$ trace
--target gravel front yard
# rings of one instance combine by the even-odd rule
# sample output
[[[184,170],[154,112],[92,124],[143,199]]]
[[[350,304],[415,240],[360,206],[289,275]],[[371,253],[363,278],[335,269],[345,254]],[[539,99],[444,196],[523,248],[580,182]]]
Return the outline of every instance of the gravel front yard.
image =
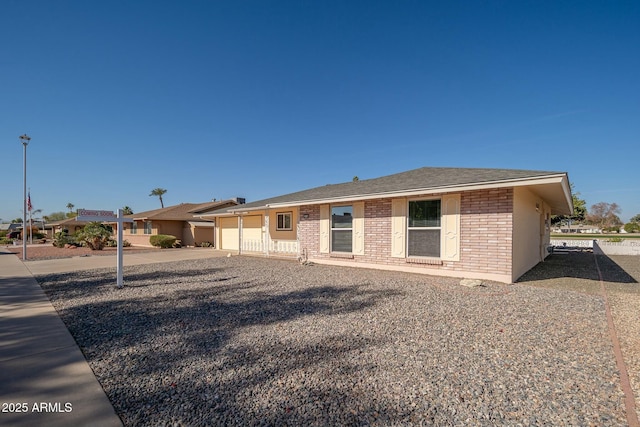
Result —
[[[314,265],[260,258],[230,257],[125,268],[125,289],[116,289],[113,269],[36,277],[78,343],[126,426],[157,425],[532,425],[627,426],[619,378],[606,323],[604,301],[597,292],[589,293],[592,278],[574,276],[579,292],[565,288],[550,262],[511,286],[490,283],[471,289],[460,286],[458,280],[407,274]],[[638,285],[619,281],[614,286],[637,289]],[[618,299],[610,298],[614,310]]]
[[[40,260],[53,259],[68,258],[80,256],[94,256],[115,255],[118,249],[114,247],[108,247],[101,250],[92,250],[88,247],[66,248],[59,248],[55,247],[50,244],[43,244],[41,245],[30,245],[27,249],[27,256],[28,260]],[[123,248],[124,253],[142,253],[152,251],[158,251],[162,249],[157,248],[135,247],[132,246]],[[6,249],[14,253],[20,258],[22,258],[22,246],[5,246]]]

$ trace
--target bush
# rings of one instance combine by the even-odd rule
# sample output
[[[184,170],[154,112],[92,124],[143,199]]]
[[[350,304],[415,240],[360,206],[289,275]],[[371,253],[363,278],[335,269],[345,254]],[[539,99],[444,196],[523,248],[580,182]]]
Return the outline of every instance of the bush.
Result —
[[[106,247],[116,247],[118,246],[117,241],[116,239],[110,239],[107,243]],[[123,240],[123,247],[130,247],[131,245],[131,243],[126,240]]]
[[[628,233],[636,233],[640,232],[640,223],[634,222],[630,222],[626,224],[625,223],[624,230]]]
[[[77,245],[77,242],[70,236],[66,233],[66,232],[62,231],[55,234],[53,240],[53,245],[56,247],[60,248],[64,248],[65,244]]]
[[[11,239],[4,237],[0,237],[0,244],[5,245],[11,244],[13,243],[13,239]]]
[[[204,248],[213,247],[213,244],[210,242],[205,241],[200,243],[200,247],[206,247]]]
[[[158,235],[154,235],[150,237],[150,242],[152,246],[156,247],[165,248],[169,248],[173,247],[176,242],[177,238],[171,235],[164,235],[160,234]]]
[[[81,230],[76,233],[77,240],[93,250],[102,250],[108,243],[111,238],[111,232],[107,226],[98,222],[90,222]]]

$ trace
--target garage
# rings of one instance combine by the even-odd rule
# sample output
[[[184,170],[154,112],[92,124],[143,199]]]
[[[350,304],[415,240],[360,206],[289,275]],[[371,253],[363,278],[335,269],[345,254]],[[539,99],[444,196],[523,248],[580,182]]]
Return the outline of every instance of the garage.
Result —
[[[243,250],[252,251],[262,251],[263,244],[262,227],[262,215],[252,215],[242,217],[242,224]],[[230,250],[239,251],[239,242],[238,217],[224,217],[219,219],[220,241],[220,248],[223,250]]]
[[[236,217],[230,217],[226,218],[219,218],[220,242],[220,248],[224,250],[239,250],[239,244],[238,218]]]
[[[243,250],[254,252],[260,252],[263,250],[262,223],[262,215],[252,215],[242,217],[242,230]]]

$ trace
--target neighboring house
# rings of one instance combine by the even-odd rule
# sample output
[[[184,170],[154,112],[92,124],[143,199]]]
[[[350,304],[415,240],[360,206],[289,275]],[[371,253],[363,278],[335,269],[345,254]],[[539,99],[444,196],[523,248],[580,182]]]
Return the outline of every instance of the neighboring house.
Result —
[[[577,233],[598,234],[603,232],[599,227],[592,225],[581,225],[583,224],[569,225],[571,226],[565,224],[558,227],[554,228],[553,232],[558,233]]]
[[[45,232],[48,238],[53,238],[55,234],[62,231],[66,231],[70,235],[72,235],[78,231],[82,230],[89,222],[83,221],[77,221],[75,217],[70,218],[58,221],[54,221],[46,223]]]
[[[206,241],[213,245],[215,241],[215,225],[213,221],[205,220],[195,215],[202,212],[234,206],[238,203],[236,199],[203,203],[184,203],[163,208],[138,213],[125,216],[134,219],[132,223],[125,224],[123,232],[124,239],[135,246],[151,246],[150,236],[160,234],[176,236],[183,246],[199,246]],[[117,231],[117,224],[112,224]]]
[[[476,278],[511,283],[547,256],[550,237],[550,217],[555,214],[570,215],[573,209],[568,175],[562,172],[492,169],[432,168],[427,167],[378,178],[324,186],[202,214],[202,218],[216,219],[216,248],[240,253],[261,253],[269,256],[294,255],[319,263],[387,269],[466,278]]]
[[[21,238],[22,228],[22,223],[3,223],[1,224],[0,225],[0,231],[6,231],[6,236],[9,238]]]

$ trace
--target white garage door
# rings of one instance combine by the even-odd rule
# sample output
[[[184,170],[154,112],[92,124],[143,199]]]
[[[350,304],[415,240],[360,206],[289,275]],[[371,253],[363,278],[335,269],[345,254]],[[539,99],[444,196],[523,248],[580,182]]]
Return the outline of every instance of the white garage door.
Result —
[[[236,217],[229,218],[220,218],[220,222],[219,225],[221,241],[220,244],[221,249],[226,250],[239,250],[239,244],[238,218]]]
[[[250,216],[243,216],[243,227],[242,229],[243,241],[248,242],[252,242],[254,245],[259,242],[261,245],[262,239],[262,215],[254,215]]]

